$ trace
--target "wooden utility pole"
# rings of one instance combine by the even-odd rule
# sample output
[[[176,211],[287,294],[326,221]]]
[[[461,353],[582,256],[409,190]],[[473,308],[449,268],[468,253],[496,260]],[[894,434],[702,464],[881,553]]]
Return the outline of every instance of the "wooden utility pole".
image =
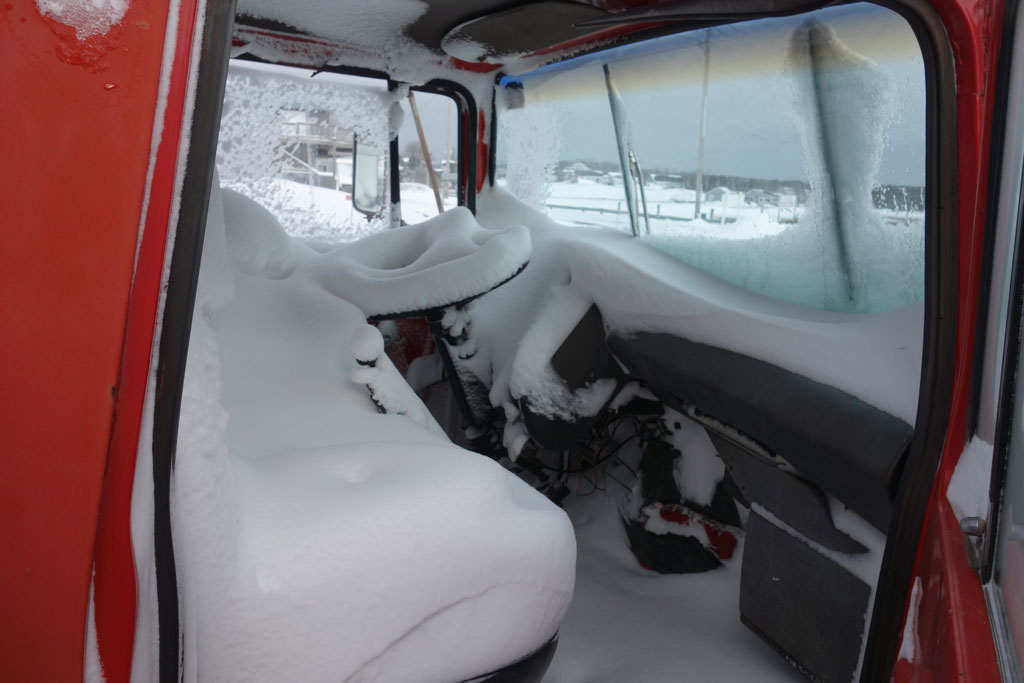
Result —
[[[439,185],[437,177],[432,165],[429,150],[426,141],[414,96],[410,89],[408,96],[424,158],[439,214],[444,212],[443,202],[440,193]]]
[[[450,149],[451,115],[454,103],[450,102],[446,104],[446,135],[445,158],[445,165],[444,169],[445,173],[451,173],[450,162]]]
[[[700,125],[698,153],[698,159],[695,188],[696,198],[694,220],[699,219],[703,189],[703,174],[707,108],[710,52],[710,29],[706,29],[704,43],[705,58],[704,65],[702,103]]]

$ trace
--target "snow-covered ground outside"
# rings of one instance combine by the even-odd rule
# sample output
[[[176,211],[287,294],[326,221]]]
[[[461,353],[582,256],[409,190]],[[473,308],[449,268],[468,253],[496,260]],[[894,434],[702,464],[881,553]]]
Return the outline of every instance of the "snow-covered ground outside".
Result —
[[[793,210],[781,209],[777,206],[745,202],[740,191],[728,199],[704,200],[701,207],[702,220],[695,220],[695,190],[665,187],[649,183],[645,189],[650,233],[655,235],[676,233],[701,234],[727,240],[760,237],[778,234],[803,217],[808,207],[799,204]],[[576,182],[551,182],[546,205],[548,216],[567,225],[584,225],[615,228],[629,231],[629,220],[623,190],[618,186],[581,179]],[[923,229],[924,215],[922,211],[906,210],[874,209],[887,225],[908,227],[918,231]],[[640,205],[642,230],[645,223]]]
[[[305,184],[281,178],[264,178],[257,180],[247,179],[230,183],[225,186],[258,202],[276,216],[288,234],[297,238],[324,245],[347,243],[390,228],[390,218],[370,218],[353,208],[351,192]],[[401,183],[401,213],[403,221],[409,224],[416,224],[437,215],[436,201],[430,187],[417,183]],[[442,199],[446,210],[456,206],[456,197],[445,195]]]
[[[650,234],[658,235],[678,233],[710,235],[722,239],[739,239],[777,234],[787,227],[789,223],[779,221],[779,207],[745,204],[740,193],[729,200],[703,201],[700,212],[707,218],[695,221],[695,191],[691,189],[662,187],[649,183],[645,191]],[[604,184],[581,178],[576,182],[551,182],[546,205],[548,216],[563,224],[615,228],[630,232],[627,206],[621,186]],[[641,205],[641,231],[645,224]]]

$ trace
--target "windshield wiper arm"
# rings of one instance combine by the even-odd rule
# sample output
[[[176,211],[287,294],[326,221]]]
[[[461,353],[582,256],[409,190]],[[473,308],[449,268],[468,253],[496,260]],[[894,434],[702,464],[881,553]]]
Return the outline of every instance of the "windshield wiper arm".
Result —
[[[637,156],[631,147],[628,152],[629,162],[629,171],[634,183],[639,185],[641,203],[643,211],[645,234],[650,234],[649,217],[646,199],[644,182],[642,170],[638,162]]]
[[[608,64],[604,64],[603,68],[608,96],[611,110],[623,184],[629,215],[631,231],[634,236],[639,236],[635,182],[627,181],[627,175],[631,180],[634,176],[631,159],[635,159],[628,138],[629,125],[625,105],[617,89],[612,81]]]

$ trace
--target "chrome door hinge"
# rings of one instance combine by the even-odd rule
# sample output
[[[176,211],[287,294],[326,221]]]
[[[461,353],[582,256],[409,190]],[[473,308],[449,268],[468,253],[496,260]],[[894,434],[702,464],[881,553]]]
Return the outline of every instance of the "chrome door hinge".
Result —
[[[975,570],[980,570],[982,563],[982,549],[987,529],[987,522],[984,518],[978,517],[966,517],[960,520],[960,527],[965,537],[967,549],[968,562],[970,567]]]

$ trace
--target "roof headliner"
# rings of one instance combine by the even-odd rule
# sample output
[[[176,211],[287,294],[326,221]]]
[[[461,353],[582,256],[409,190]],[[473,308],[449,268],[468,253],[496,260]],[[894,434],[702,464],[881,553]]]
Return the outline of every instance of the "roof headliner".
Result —
[[[278,2],[274,0],[238,0],[238,23],[252,27],[269,28],[290,33],[298,32],[330,40],[342,46],[367,47],[361,40],[368,34],[372,34],[376,44],[410,39],[434,55],[443,56],[442,40],[451,30],[466,22],[514,8],[553,2],[548,0],[317,0]],[[613,11],[649,4],[657,4],[660,0],[554,0],[564,5],[578,4]],[[514,45],[519,35],[526,43],[530,42],[530,23],[509,21],[505,45]],[[359,30],[350,31],[345,16],[358,15]],[[410,22],[396,22],[396,15],[418,15]],[[531,13],[533,18],[546,12],[539,7],[534,7],[541,12]]]

